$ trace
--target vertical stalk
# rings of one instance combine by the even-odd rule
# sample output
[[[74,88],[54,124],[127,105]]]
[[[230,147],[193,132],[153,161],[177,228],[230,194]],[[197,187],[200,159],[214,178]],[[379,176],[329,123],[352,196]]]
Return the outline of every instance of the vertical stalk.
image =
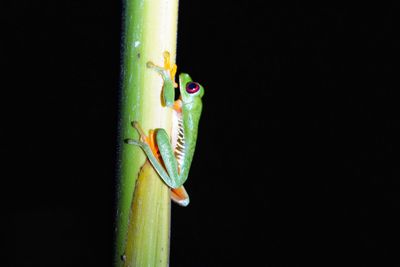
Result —
[[[146,159],[140,148],[122,143],[125,138],[138,138],[138,134],[131,126],[131,122],[137,120],[145,131],[156,128],[163,128],[170,132],[171,128],[171,111],[161,105],[162,78],[156,72],[146,67],[146,62],[151,61],[158,65],[163,66],[163,51],[169,51],[172,63],[175,61],[176,49],[178,0],[124,0],[124,28],[121,105],[119,133],[119,155],[117,201],[116,232],[115,267],[130,266],[168,266],[169,247],[170,205],[169,190],[161,180]]]

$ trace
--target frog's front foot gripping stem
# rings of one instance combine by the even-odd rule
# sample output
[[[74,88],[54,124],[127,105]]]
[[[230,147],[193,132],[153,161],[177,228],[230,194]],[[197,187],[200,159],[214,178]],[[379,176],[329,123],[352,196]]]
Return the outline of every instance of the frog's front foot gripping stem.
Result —
[[[147,67],[153,69],[159,73],[162,77],[164,81],[170,81],[175,88],[179,86],[178,85],[175,81],[175,77],[177,70],[177,65],[171,63],[171,60],[170,53],[166,51],[163,54],[164,61],[164,65],[163,67],[155,65],[152,61],[147,62]]]

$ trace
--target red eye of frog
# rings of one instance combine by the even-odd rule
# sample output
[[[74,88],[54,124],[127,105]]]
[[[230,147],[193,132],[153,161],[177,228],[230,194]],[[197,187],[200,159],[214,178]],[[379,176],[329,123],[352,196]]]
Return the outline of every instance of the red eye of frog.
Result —
[[[187,93],[192,94],[198,92],[200,89],[200,85],[198,83],[194,82],[189,82],[188,84],[187,82],[186,89]]]

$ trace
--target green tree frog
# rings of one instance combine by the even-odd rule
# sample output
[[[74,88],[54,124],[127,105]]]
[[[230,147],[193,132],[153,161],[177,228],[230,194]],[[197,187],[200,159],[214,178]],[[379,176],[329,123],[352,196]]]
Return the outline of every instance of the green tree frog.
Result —
[[[140,133],[140,140],[126,139],[126,143],[141,147],[152,165],[166,185],[172,189],[171,198],[180,205],[185,206],[189,205],[189,198],[182,184],[187,180],[195,149],[198,131],[198,126],[202,108],[202,97],[204,93],[204,89],[198,82],[193,82],[190,76],[184,72],[179,75],[179,87],[180,95],[179,99],[175,101],[175,87],[178,87],[175,81],[176,65],[171,65],[169,53],[165,51],[164,56],[164,67],[157,66],[151,62],[147,62],[147,67],[156,71],[163,77],[163,85],[162,100],[164,105],[173,109],[173,123],[171,140],[165,130],[160,128],[150,131],[150,135],[147,137],[137,121],[132,122],[132,126]]]

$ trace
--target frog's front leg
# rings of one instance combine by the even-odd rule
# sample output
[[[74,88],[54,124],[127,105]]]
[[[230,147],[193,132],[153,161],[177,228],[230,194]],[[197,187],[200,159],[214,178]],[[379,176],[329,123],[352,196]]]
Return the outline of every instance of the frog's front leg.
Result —
[[[170,53],[166,51],[163,55],[164,59],[164,66],[162,67],[156,65],[152,62],[151,61],[147,62],[147,67],[152,69],[159,73],[162,77],[163,81],[163,97],[164,105],[169,107],[173,106],[174,102],[175,94],[175,88],[178,86],[175,81],[175,76],[177,69],[177,65],[175,64],[171,64],[170,55]]]

